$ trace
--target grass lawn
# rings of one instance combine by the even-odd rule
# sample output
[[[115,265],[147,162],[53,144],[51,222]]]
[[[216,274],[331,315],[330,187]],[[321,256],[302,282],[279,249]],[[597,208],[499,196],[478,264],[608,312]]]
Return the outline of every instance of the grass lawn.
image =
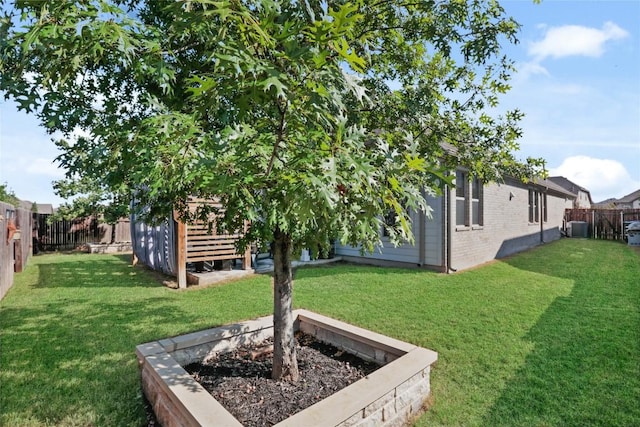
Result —
[[[640,426],[640,252],[619,243],[573,239],[563,240],[481,268],[452,275],[443,275],[424,271],[342,265],[301,269],[297,272],[294,305],[302,307],[438,351],[440,359],[432,372],[433,407],[416,424],[422,426]],[[216,287],[178,291],[165,288],[144,268],[130,267],[128,256],[78,254],[33,256],[25,272],[17,274],[15,285],[0,303],[0,425],[15,426],[141,426],[145,421],[134,349],[140,343],[271,313],[270,277],[260,276]]]

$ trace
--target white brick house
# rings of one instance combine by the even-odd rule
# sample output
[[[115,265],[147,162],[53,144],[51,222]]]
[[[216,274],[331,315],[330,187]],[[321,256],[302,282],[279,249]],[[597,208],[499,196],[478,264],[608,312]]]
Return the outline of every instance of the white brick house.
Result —
[[[507,179],[501,183],[483,184],[477,180],[471,180],[463,170],[457,170],[456,175],[456,188],[447,188],[442,196],[428,198],[428,202],[434,211],[430,219],[420,212],[414,212],[411,216],[416,241],[414,245],[405,244],[395,247],[389,243],[388,238],[382,237],[383,249],[372,254],[361,254],[358,247],[338,245],[335,254],[348,261],[389,265],[420,266],[444,272],[452,272],[469,268],[560,238],[565,209],[574,207],[575,195],[550,181],[540,180],[526,184],[514,179]]]

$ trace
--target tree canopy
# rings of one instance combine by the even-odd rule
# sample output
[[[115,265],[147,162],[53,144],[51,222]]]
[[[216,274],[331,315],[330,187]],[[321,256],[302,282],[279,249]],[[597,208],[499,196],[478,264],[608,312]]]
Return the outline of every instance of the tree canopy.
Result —
[[[226,208],[217,226],[235,231],[246,218],[252,223],[245,241],[281,241],[283,250],[326,244],[332,237],[371,250],[380,242],[380,228],[385,226],[393,241],[412,240],[409,209],[428,209],[424,194],[435,194],[452,181],[449,172],[459,164],[485,180],[499,179],[503,174],[524,177],[537,173],[540,161],[518,162],[514,156],[520,134],[518,110],[494,118],[486,112],[509,87],[508,80],[514,64],[500,53],[501,44],[517,42],[518,24],[493,0],[350,1],[208,0],[157,1],[107,0],[16,0],[0,24],[0,90],[18,102],[22,110],[35,113],[49,130],[68,135],[58,143],[63,152],[59,159],[70,175],[93,181],[123,200],[135,196],[149,218],[163,218],[175,208],[188,217],[185,201],[191,195],[220,198]],[[396,222],[385,223],[382,217],[393,211]],[[70,138],[79,129],[88,136]]]
[[[60,205],[49,219],[50,221],[63,220],[72,220],[78,218],[94,217],[99,218],[107,223],[114,224],[121,218],[128,215],[131,201],[128,195],[115,192],[106,187],[98,181],[92,179],[88,176],[76,176],[69,178],[62,179],[52,182],[55,193],[64,199],[71,200]]]
[[[10,204],[16,207],[18,206],[20,201],[18,197],[15,195],[14,191],[10,189],[6,183],[4,184],[0,184],[0,201]]]

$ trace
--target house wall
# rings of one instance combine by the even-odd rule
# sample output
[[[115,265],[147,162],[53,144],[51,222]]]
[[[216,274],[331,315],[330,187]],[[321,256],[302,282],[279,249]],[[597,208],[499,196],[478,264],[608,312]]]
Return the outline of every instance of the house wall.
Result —
[[[581,191],[578,191],[577,199],[576,200],[574,206],[576,208],[581,208],[590,209],[591,207],[591,203],[589,199],[589,194],[585,192]]]
[[[428,196],[426,199],[429,206],[433,209],[431,217],[426,220],[425,225],[425,231],[422,243],[425,249],[424,262],[425,266],[440,267],[444,266],[444,260],[443,256],[444,246],[444,224],[445,220],[444,215],[444,201],[443,197],[432,197]]]
[[[418,212],[411,212],[411,218],[416,244],[403,244],[396,247],[390,243],[388,237],[382,237],[383,247],[378,249],[373,253],[360,254],[360,246],[356,247],[336,244],[336,255],[341,256],[346,260],[357,262],[372,262],[378,264],[388,262],[396,264],[419,266],[425,265],[440,269],[443,264],[443,204],[442,197],[426,196],[427,203],[433,210],[430,218],[425,218]],[[425,219],[423,228],[419,226],[421,218]],[[421,244],[425,250],[420,250]]]
[[[381,248],[376,248],[374,252],[361,254],[361,246],[352,246],[336,244],[336,255],[341,256],[348,260],[359,262],[374,261],[374,260],[383,261],[387,261],[417,265],[419,262],[419,250],[417,245],[413,244],[402,244],[396,247],[390,243],[389,238],[384,236],[381,238],[383,245]],[[415,234],[417,227],[420,215],[416,212],[412,212],[411,215],[412,226]]]
[[[483,224],[479,226],[455,226],[456,215],[455,190],[451,190],[451,216],[452,222],[449,226],[451,250],[449,264],[452,270],[461,270],[469,268],[528,249],[541,244],[541,227],[539,222],[529,223],[529,187],[542,192],[542,187],[531,187],[513,179],[502,183],[494,183],[483,186],[482,209]],[[361,255],[359,247],[337,245],[336,254],[350,261],[389,264],[419,265],[445,271],[446,262],[444,254],[446,238],[444,197],[431,198],[427,199],[434,212],[432,218],[425,221],[423,227],[419,226],[420,215],[416,213],[412,214],[412,222],[416,236],[416,245],[402,245],[394,247],[383,237],[384,247],[374,253]],[[560,238],[565,210],[572,208],[575,199],[547,190],[547,221],[543,223],[542,241],[547,242]],[[420,244],[424,248],[421,253]]]
[[[492,183],[483,187],[483,226],[461,227],[451,223],[451,269],[460,270],[468,268],[530,248],[541,243],[540,235],[541,231],[540,223],[529,223],[529,187],[516,181],[509,181],[502,184]],[[547,220],[544,224],[544,231],[543,240],[547,242],[559,238],[565,209],[573,207],[573,199],[547,193]],[[452,218],[456,218],[455,203],[452,203]],[[452,200],[455,200],[455,193],[452,193]]]

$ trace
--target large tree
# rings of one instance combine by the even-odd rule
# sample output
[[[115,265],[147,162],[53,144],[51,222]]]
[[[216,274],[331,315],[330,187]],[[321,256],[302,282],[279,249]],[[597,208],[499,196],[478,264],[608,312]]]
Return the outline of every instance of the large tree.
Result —
[[[512,63],[500,53],[501,44],[516,42],[518,26],[496,1],[470,0],[373,1],[185,0],[181,1],[85,0],[16,0],[0,26],[0,89],[28,112],[33,111],[47,128],[69,136],[81,129],[87,137],[59,141],[63,152],[59,160],[71,176],[82,176],[117,194],[134,194],[149,219],[164,217],[176,208],[184,219],[193,219],[184,202],[191,195],[220,198],[225,208],[215,226],[236,231],[247,218],[252,224],[241,245],[251,241],[274,243],[274,378],[298,379],[293,332],[292,305],[292,253],[300,248],[327,244],[333,238],[371,250],[379,243],[382,226],[395,242],[412,241],[410,209],[428,210],[424,195],[438,192],[451,181],[448,171],[460,164],[487,181],[506,173],[523,177],[534,173],[537,163],[521,164],[514,158],[520,114],[517,110],[496,118],[485,113],[507,89]],[[208,216],[206,205],[195,215]],[[395,221],[382,221],[392,211]]]

